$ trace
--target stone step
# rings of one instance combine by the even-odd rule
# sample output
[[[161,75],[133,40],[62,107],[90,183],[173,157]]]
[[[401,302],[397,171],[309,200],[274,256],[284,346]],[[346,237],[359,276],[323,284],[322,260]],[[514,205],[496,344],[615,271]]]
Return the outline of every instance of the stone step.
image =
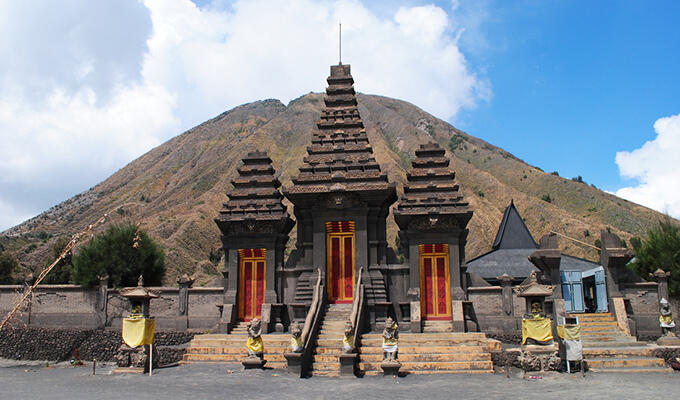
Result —
[[[436,340],[440,338],[466,339],[470,339],[481,340],[486,339],[486,334],[479,332],[447,332],[443,333],[432,334],[424,333],[399,333],[400,341],[410,338],[422,338],[428,340]],[[362,338],[382,338],[382,333],[371,333],[362,335]]]
[[[444,346],[436,345],[427,347],[425,346],[419,346],[415,347],[411,346],[404,346],[400,344],[399,347],[399,355],[412,354],[456,354],[460,353],[475,354],[483,353],[487,351],[484,346],[465,345],[451,346]],[[381,346],[361,346],[359,352],[361,355],[366,354],[384,354]]]
[[[450,371],[461,370],[489,370],[493,371],[493,362],[489,360],[487,361],[468,361],[430,362],[401,362],[402,366],[400,370],[409,372],[421,370],[446,370]],[[358,364],[360,369],[366,371],[382,371],[380,366],[381,362],[363,362],[363,361]]]
[[[461,339],[452,338],[448,339],[430,340],[410,338],[409,339],[399,338],[399,346],[417,347],[438,346],[472,345],[484,345],[487,340]],[[362,346],[382,346],[382,338],[378,339],[368,339],[362,338],[361,343]]]
[[[493,369],[489,370],[421,370],[407,371],[408,374],[422,375],[433,374],[492,374],[494,373]],[[383,374],[382,370],[379,371],[375,370],[365,371],[365,376],[377,376]]]
[[[340,375],[339,370],[335,371],[335,370],[330,371],[332,370],[318,371],[314,370],[313,373],[313,375],[318,376],[328,376],[333,377],[338,376]]]
[[[584,359],[584,361],[589,368],[607,369],[610,368],[642,368],[665,367],[665,360],[660,358],[638,357],[632,358],[592,358]]]
[[[189,347],[245,347],[247,339],[236,339],[232,340],[224,339],[201,339],[203,340],[191,341]],[[264,337],[263,342],[266,348],[267,346],[274,347],[284,347],[290,345],[290,338],[286,338],[286,340],[268,340]]]
[[[609,329],[605,329],[607,330],[601,330],[581,331],[581,337],[584,338],[591,337],[595,338],[604,337],[617,337],[619,336],[624,337],[628,337],[628,336],[617,331],[613,331]]]
[[[239,362],[248,356],[246,352],[242,352],[237,354],[205,354],[185,353],[182,358],[187,360],[202,361],[200,360],[208,361],[230,361]],[[284,353],[275,354],[269,353],[265,353],[263,358],[269,362],[287,362],[283,354]]]
[[[586,358],[613,357],[621,357],[625,358],[632,357],[648,357],[652,355],[654,351],[654,347],[629,347],[623,347],[613,348],[609,347],[597,348],[583,348],[583,357]]]
[[[590,368],[588,371],[598,373],[632,373],[636,374],[653,373],[670,373],[675,372],[670,368],[603,368],[605,369],[599,368]]]
[[[332,370],[338,371],[340,370],[340,366],[339,362],[336,360],[333,362],[316,362],[316,360],[311,368],[315,371],[321,371],[325,370],[327,371],[329,370],[334,371]]]
[[[186,354],[214,354],[218,355],[237,354],[247,354],[247,350],[245,346],[235,347],[192,347],[187,348]],[[288,347],[281,347],[265,346],[265,355],[272,354],[282,354],[289,351],[291,349]]]
[[[241,363],[246,357],[245,355],[241,357],[237,358],[211,357],[206,357],[206,355],[195,355],[185,354],[182,361],[185,363],[191,363],[189,362],[198,363],[200,362],[211,363],[230,364],[241,365]],[[270,361],[265,358],[267,360],[266,367],[278,369],[284,369],[287,367],[287,363],[285,360],[281,361]]]
[[[403,353],[399,352],[398,357],[400,362],[448,362],[471,361],[491,361],[491,354],[487,352],[471,353],[457,353],[441,354]],[[362,362],[382,362],[383,358],[383,353],[378,354],[361,354],[360,358]]]
[[[333,363],[339,363],[339,356],[342,352],[339,349],[336,354],[329,353],[319,354],[315,354],[313,358],[314,360],[314,365],[318,362]]]

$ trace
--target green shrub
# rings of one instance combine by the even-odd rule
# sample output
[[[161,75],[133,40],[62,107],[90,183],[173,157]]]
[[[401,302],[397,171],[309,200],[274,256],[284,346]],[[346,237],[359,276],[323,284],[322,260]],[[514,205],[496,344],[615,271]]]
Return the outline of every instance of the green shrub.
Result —
[[[0,255],[0,284],[9,284],[13,283],[12,277],[12,273],[16,271],[18,267],[18,262],[13,256],[6,252],[2,252]]]
[[[634,260],[628,266],[642,277],[646,277],[659,268],[671,273],[668,284],[669,288],[669,294],[672,296],[680,295],[680,227],[673,221],[669,218],[664,219],[655,226],[648,230],[647,237],[640,242],[633,245],[636,255]]]
[[[550,203],[551,203],[553,199],[551,198],[549,194],[544,194],[541,198],[542,200],[547,202]]]
[[[63,259],[58,262],[55,266],[43,279],[42,283],[49,284],[65,284],[70,282],[73,267],[72,260],[72,254],[68,253]],[[52,256],[46,267],[48,266],[57,259],[63,250],[70,241],[70,239],[66,237],[59,237],[52,247]]]
[[[143,275],[145,285],[152,286],[160,285],[165,272],[164,255],[162,248],[151,239],[144,231],[140,230],[132,223],[112,224],[105,232],[97,236],[79,250],[73,259],[73,282],[88,287],[94,287],[98,282],[98,276],[109,275],[109,285],[116,287],[136,286],[139,276]]]

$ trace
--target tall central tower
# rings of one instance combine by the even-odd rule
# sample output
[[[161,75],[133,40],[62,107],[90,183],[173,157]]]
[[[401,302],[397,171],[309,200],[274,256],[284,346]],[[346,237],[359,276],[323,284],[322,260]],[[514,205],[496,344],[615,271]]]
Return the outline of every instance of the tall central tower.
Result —
[[[327,294],[329,302],[348,302],[352,299],[356,274],[361,266],[367,269],[367,283],[373,275],[380,279],[378,266],[386,264],[387,253],[386,222],[390,205],[397,201],[395,185],[391,184],[375,159],[359,110],[349,65],[332,65],[324,100],[325,105],[298,175],[292,179],[292,186],[283,190],[284,194],[294,205],[294,212],[298,226],[296,250],[288,264],[293,264],[296,275],[295,302],[308,301],[303,283],[313,270],[319,268],[326,279]],[[375,300],[386,300],[383,287],[383,299],[373,296]]]

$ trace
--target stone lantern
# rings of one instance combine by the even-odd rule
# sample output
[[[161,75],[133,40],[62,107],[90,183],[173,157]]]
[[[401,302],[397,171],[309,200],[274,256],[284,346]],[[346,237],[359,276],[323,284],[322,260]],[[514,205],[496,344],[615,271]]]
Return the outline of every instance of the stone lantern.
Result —
[[[515,290],[518,296],[525,298],[526,310],[526,317],[536,319],[541,317],[545,317],[545,301],[547,297],[552,296],[554,290],[554,286],[541,284],[537,280],[537,274],[534,270]]]
[[[136,287],[121,289],[119,293],[123,297],[127,298],[130,303],[132,312],[123,322],[123,336],[124,342],[119,349],[115,357],[117,362],[118,368],[113,372],[130,372],[143,373],[149,370],[149,356],[152,355],[153,366],[157,367],[158,353],[156,348],[151,346],[155,329],[155,321],[150,316],[150,300],[159,297],[159,293],[155,291],[143,287],[143,279],[141,275]],[[128,327],[124,326],[128,323]]]

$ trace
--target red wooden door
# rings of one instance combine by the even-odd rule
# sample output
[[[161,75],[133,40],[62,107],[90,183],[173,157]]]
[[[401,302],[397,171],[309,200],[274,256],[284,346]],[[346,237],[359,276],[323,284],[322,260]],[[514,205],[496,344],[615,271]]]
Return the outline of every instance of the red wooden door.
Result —
[[[265,277],[266,267],[266,249],[239,249],[240,276],[239,289],[239,320],[249,321],[256,317],[261,319],[261,307],[263,303],[266,283]]]
[[[329,302],[336,303],[351,303],[353,298],[355,259],[355,246],[354,221],[343,221],[341,222],[326,222],[327,234],[327,274]]]
[[[421,317],[425,320],[451,320],[451,314],[450,287],[449,256],[448,245],[444,244],[437,244],[433,245],[419,245],[420,258],[421,288]]]

